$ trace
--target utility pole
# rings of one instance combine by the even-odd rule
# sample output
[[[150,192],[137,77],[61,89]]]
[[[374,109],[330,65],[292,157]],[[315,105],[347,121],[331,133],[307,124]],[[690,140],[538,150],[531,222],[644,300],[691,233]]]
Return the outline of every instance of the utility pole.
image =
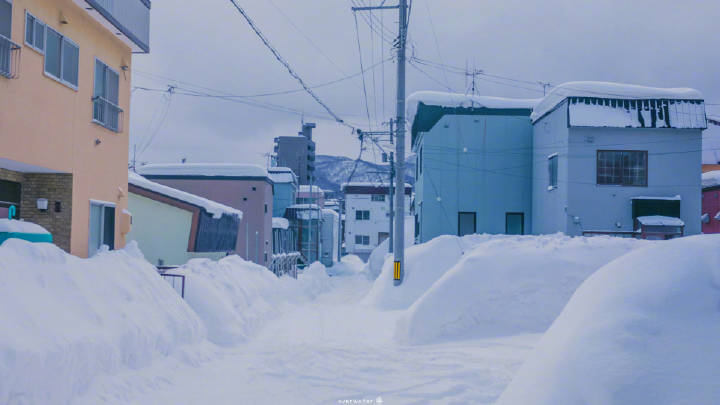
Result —
[[[395,143],[396,147],[395,157],[397,161],[396,168],[395,217],[394,258],[394,286],[401,286],[404,276],[404,253],[405,211],[404,207],[405,189],[404,185],[405,163],[405,131],[406,63],[406,46],[408,18],[407,14],[408,8],[407,0],[399,0],[399,22],[397,88],[397,116],[396,121],[397,127]]]
[[[394,238],[393,234],[394,214],[394,183],[395,174],[394,153],[390,152],[389,156],[390,170],[390,178],[388,186],[389,196],[389,239],[388,252],[393,254],[394,250]]]
[[[404,203],[405,195],[404,179],[405,169],[405,109],[406,87],[406,55],[408,16],[408,0],[399,0],[398,6],[384,6],[352,7],[353,12],[369,10],[399,9],[399,14],[397,47],[398,51],[397,68],[397,89],[396,122],[395,143],[396,148],[395,155],[396,162],[395,191],[394,252],[394,271],[393,284],[397,286],[401,285],[404,278],[404,251],[405,207]]]

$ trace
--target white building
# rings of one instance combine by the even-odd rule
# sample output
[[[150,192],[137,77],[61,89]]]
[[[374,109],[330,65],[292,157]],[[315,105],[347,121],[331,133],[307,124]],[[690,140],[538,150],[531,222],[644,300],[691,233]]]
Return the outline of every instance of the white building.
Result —
[[[650,216],[671,217],[683,222],[685,235],[701,233],[701,172],[702,132],[707,126],[704,102],[700,93],[691,89],[661,89],[609,83],[575,82],[556,87],[533,111],[533,177],[532,232],[538,234],[561,232],[569,235],[620,234],[632,236],[644,225],[639,218]]]
[[[374,248],[389,237],[390,228],[389,207],[389,189],[387,184],[360,182],[352,182],[343,185],[343,191],[345,195],[346,214],[345,227],[345,248],[347,254],[355,254],[363,258],[367,258]],[[405,188],[405,212],[408,213],[410,208],[410,198],[412,187],[406,183]]]

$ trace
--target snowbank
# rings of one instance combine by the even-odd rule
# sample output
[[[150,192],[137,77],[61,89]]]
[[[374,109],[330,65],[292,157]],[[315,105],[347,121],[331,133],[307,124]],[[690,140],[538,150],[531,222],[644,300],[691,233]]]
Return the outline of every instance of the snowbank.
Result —
[[[230,256],[217,261],[206,259],[195,259],[169,273],[184,275],[186,279],[185,299],[187,303],[198,315],[206,327],[209,340],[216,344],[226,346],[245,341],[286,305],[311,299],[329,289],[329,278],[321,264],[314,264],[300,274],[298,280],[287,278],[279,279],[266,268],[244,260],[238,256]]]
[[[342,257],[340,263],[335,263],[332,267],[328,269],[328,273],[333,276],[350,276],[360,274],[366,271],[365,262],[363,262],[361,258],[356,255],[347,255]]]
[[[93,380],[100,375],[117,373],[124,369],[138,369],[148,366],[154,359],[181,353],[187,345],[199,343],[205,338],[205,330],[199,319],[165,281],[160,278],[152,265],[146,262],[134,243],[120,251],[102,252],[90,259],[81,259],[67,254],[52,244],[33,244],[12,238],[0,246],[0,366],[0,404],[65,404],[86,391]]]
[[[578,286],[597,269],[623,254],[650,243],[645,241],[607,237],[573,238],[557,234],[556,235],[511,237],[499,235],[466,237],[464,243],[471,247],[461,259],[454,253],[448,257],[450,269],[431,285],[398,321],[395,337],[401,342],[415,344],[458,338],[480,338],[544,332],[558,315]],[[449,246],[427,244],[422,246],[428,256],[445,256]]]
[[[40,234],[47,234],[49,233],[46,229],[41,226],[34,223],[24,221],[7,219],[0,219],[0,233],[17,233]]]
[[[389,239],[386,239],[378,245],[371,253],[365,266],[364,270],[371,279],[377,279],[382,272],[386,260],[390,260],[390,256],[388,256]],[[406,249],[415,244],[414,234],[415,230],[414,218],[410,216],[406,216],[405,223],[405,245]]]
[[[413,123],[420,103],[431,106],[475,108],[508,109],[533,109],[542,99],[519,99],[481,96],[432,91],[419,91],[410,95],[407,100],[407,118],[411,127]]]
[[[241,220],[243,217],[243,212],[234,208],[212,201],[202,197],[166,186],[149,180],[129,170],[128,177],[128,181],[131,185],[169,197],[179,200],[204,209],[215,218],[220,218],[223,214],[232,215],[237,215]]]
[[[720,235],[704,235],[677,239],[630,253],[600,269],[579,288],[561,314],[541,340],[535,351],[499,400],[499,404],[720,404],[720,385],[717,380],[720,373],[720,262]]]

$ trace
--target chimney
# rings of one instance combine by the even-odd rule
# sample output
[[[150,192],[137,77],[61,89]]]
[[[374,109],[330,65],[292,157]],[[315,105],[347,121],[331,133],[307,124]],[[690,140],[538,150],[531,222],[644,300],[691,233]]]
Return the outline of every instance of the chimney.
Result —
[[[312,130],[317,127],[315,123],[304,123],[302,127],[302,136],[306,137],[308,140],[312,140]]]

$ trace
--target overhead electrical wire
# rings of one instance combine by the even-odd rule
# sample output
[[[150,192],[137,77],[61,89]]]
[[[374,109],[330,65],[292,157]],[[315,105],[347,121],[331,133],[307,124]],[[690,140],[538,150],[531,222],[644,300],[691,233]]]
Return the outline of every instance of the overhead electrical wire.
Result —
[[[358,25],[357,14],[358,13],[354,12],[354,18],[356,34],[358,51],[361,71],[363,71],[363,61],[361,45],[359,33],[359,29]],[[366,85],[365,76],[363,73],[362,77],[363,91],[365,104],[365,108],[367,116],[368,123],[368,127],[371,131],[372,129],[371,121],[368,102],[367,90]]]

